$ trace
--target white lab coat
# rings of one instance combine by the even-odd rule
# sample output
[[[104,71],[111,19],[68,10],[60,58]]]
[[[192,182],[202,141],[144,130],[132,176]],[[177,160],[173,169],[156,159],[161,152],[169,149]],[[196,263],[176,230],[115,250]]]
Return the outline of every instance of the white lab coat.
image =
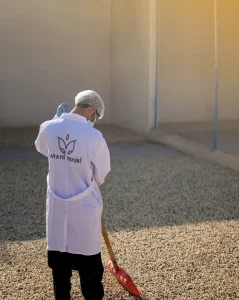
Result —
[[[63,113],[60,118],[56,117],[52,120],[46,122],[41,125],[39,133],[35,142],[36,150],[48,157],[49,167],[49,172],[47,178],[46,217],[47,249],[52,250],[76,254],[89,255],[93,255],[101,252],[102,242],[101,219],[103,206],[101,194],[98,186],[104,182],[106,176],[110,171],[110,154],[105,140],[100,132],[88,125],[86,118],[73,113]]]

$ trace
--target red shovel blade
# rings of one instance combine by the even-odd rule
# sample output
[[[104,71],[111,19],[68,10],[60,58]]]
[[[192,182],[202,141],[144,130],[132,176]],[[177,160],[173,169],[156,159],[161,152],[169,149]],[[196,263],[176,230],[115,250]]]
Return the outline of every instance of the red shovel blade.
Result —
[[[133,282],[131,278],[123,269],[119,268],[119,269],[120,270],[116,271],[111,260],[108,261],[107,266],[110,271],[116,278],[122,286],[124,286],[129,292],[130,293],[135,296],[138,297],[142,295],[141,291],[139,290]]]

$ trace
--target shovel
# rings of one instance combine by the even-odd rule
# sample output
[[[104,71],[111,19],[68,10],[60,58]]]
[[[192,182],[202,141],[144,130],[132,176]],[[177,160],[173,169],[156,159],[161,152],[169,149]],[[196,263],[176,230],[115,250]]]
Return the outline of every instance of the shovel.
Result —
[[[118,281],[130,294],[134,296],[139,297],[142,295],[141,291],[137,288],[130,276],[121,268],[119,266],[116,261],[116,259],[106,230],[103,221],[102,222],[102,234],[103,236],[109,253],[110,259],[107,264],[107,266],[109,270],[112,274]]]

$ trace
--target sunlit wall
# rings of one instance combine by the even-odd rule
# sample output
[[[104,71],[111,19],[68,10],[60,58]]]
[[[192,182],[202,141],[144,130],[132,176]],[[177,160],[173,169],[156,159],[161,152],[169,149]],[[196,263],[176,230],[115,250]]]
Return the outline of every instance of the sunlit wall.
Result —
[[[59,104],[66,101],[73,106],[75,95],[83,89],[93,89],[99,92],[105,101],[107,111],[103,122],[110,122],[110,11],[111,7],[110,0],[84,0],[72,1],[52,0],[44,1],[36,0],[32,1],[22,0],[0,0],[0,13],[1,63],[0,72],[1,92],[0,101],[1,107],[0,126],[14,126],[37,125],[53,116]]]
[[[214,65],[215,57],[214,34],[214,0],[203,0],[199,1],[183,0],[179,1],[169,0],[159,0],[158,20],[159,24],[159,106],[158,113],[160,122],[209,121],[213,119],[214,103],[214,93],[215,71]],[[217,0],[218,6],[218,29],[219,63],[220,76],[219,87],[219,118],[222,120],[239,118],[239,101],[238,97],[239,91],[238,79],[239,71],[238,55],[239,51],[239,19],[237,14],[239,10],[239,1],[233,0]]]

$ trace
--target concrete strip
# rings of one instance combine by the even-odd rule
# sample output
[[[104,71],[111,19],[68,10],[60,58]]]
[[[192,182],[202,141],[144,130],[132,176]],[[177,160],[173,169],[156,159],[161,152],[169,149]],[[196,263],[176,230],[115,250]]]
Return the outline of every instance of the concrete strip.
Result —
[[[149,135],[149,139],[155,142],[159,142],[160,143],[174,148],[178,150],[183,152],[208,161],[218,164],[236,171],[239,171],[239,158],[230,154],[223,152],[219,150],[213,150],[206,146],[192,141],[170,133],[167,133],[161,130],[153,130]]]
[[[8,128],[0,127],[0,148],[18,147],[22,147],[26,148],[30,147],[34,147],[34,143],[39,131],[39,126],[31,126],[29,127],[24,127]],[[127,128],[122,128],[116,125],[110,124],[96,124],[95,128],[101,131],[107,142],[108,143],[127,141],[142,141],[146,139],[145,136]]]

